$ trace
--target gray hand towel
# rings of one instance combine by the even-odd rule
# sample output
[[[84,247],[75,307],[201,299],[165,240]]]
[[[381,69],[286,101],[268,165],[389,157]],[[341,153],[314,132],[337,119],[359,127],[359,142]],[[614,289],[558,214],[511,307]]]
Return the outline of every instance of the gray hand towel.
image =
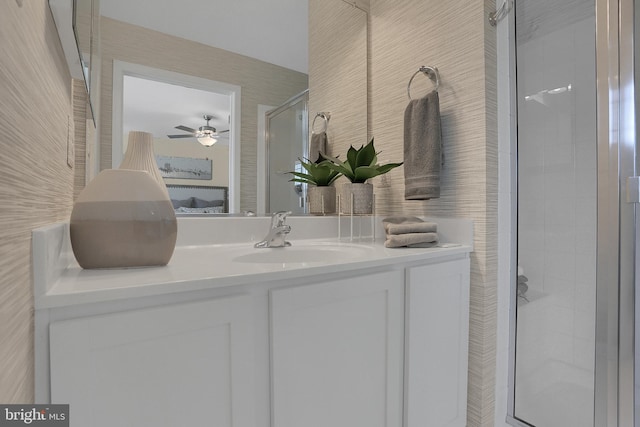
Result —
[[[309,160],[313,162],[317,161],[320,157],[320,153],[326,154],[327,150],[328,140],[326,132],[325,131],[317,133],[312,133],[311,138],[309,152]]]
[[[432,233],[437,231],[437,226],[435,223],[425,222],[417,222],[415,223],[391,224],[385,224],[384,227],[386,234],[397,235],[401,234],[416,233]]]
[[[422,98],[410,101],[405,111],[404,120],[404,162],[405,184],[405,200],[422,200],[440,197],[440,173],[443,157],[441,131],[441,124],[438,92],[434,90]]]
[[[407,233],[409,234],[392,235],[388,235],[384,244],[384,246],[388,248],[411,247],[431,247],[429,246],[422,246],[427,244],[432,244],[434,247],[438,240],[438,235],[435,233]],[[420,244],[421,246],[415,246]]]
[[[418,233],[437,232],[437,223],[426,222],[417,217],[409,216],[393,216],[382,219],[382,221],[386,234],[395,234]]]

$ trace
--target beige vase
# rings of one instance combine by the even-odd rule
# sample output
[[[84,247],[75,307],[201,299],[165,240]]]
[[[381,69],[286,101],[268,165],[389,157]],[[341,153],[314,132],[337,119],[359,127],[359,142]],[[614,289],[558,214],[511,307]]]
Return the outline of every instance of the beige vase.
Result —
[[[120,169],[116,170],[110,169],[101,172],[85,188],[80,194],[73,208],[70,221],[70,235],[73,252],[80,266],[86,269],[134,267],[167,265],[174,251],[177,235],[177,222],[172,204],[162,189],[149,173],[142,171]]]
[[[147,171],[151,176],[161,187],[165,193],[169,198],[168,190],[159,170],[157,164],[154,151],[154,139],[152,133],[138,131],[129,132],[127,149],[119,169],[138,170]]]
[[[352,214],[352,204],[353,206],[353,215],[360,215],[371,214],[373,211],[373,185],[369,183],[342,183],[340,190],[340,212],[343,214]]]
[[[336,211],[336,189],[332,186],[310,186],[308,188],[309,209],[309,213],[315,215],[334,214]]]

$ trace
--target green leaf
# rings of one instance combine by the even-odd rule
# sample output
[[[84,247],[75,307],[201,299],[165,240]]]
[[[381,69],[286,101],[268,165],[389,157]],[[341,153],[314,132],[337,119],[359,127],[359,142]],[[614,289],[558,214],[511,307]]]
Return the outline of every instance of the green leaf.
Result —
[[[331,163],[327,164],[327,167],[343,175],[348,179],[351,180],[354,175],[354,174],[348,166],[345,161],[345,164],[339,164]]]
[[[296,182],[308,184],[316,185],[315,183],[305,179],[295,178],[293,178],[288,181],[289,182]]]
[[[362,150],[362,146],[359,150],[354,149],[354,147],[350,146],[347,153],[347,162],[353,172],[358,165],[357,162],[357,157],[360,150]]]
[[[372,139],[368,144],[361,148],[357,154],[356,163],[358,167],[363,166],[371,166],[375,165],[376,158],[376,154]]]
[[[315,181],[315,178],[311,175],[300,172],[299,172],[291,171],[293,172],[288,172],[298,178],[305,179],[309,181]]]
[[[391,163],[384,165],[377,166],[378,169],[381,175],[388,172],[393,169],[402,165],[404,163],[402,162],[398,163]]]
[[[354,183],[364,183],[369,179],[374,177],[380,175],[381,173],[378,168],[366,166],[367,167],[361,167],[356,170],[355,177]]]

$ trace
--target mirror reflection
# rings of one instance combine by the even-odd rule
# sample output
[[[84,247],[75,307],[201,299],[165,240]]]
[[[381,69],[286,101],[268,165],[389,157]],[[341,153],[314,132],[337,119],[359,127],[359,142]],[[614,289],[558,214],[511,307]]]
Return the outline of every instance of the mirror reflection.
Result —
[[[156,3],[146,8],[142,2],[111,0],[101,4],[102,87],[100,108],[101,126],[101,169],[117,167],[126,147],[126,136],[129,130],[151,131],[157,139],[156,152],[165,157],[203,159],[212,160],[211,179],[167,178],[167,183],[173,185],[216,187],[228,186],[229,212],[258,211],[269,202],[258,197],[268,198],[269,191],[262,191],[266,186],[267,157],[260,158],[260,151],[264,152],[264,113],[279,106],[309,88],[310,74],[307,57],[316,55],[335,56],[330,46],[321,52],[306,52],[309,42],[308,27],[314,23],[314,3],[330,3],[355,10],[363,17],[357,23],[366,35],[366,13],[343,0],[331,0],[327,2],[291,0],[258,0],[205,2],[201,11],[183,4],[158,7]],[[137,65],[239,88],[236,100],[238,111],[234,111],[227,94],[204,89],[189,82],[168,82],[153,76],[130,73],[120,86],[113,71],[117,62]],[[196,130],[208,126],[215,129],[217,141],[210,147],[203,146],[194,135],[188,135],[189,129]],[[366,38],[359,47],[347,42],[351,49],[360,49],[364,54],[364,74],[358,77],[364,95],[357,100],[364,103],[359,109],[366,109]],[[300,203],[294,183],[286,183],[295,201]],[[215,14],[216,25],[203,25],[211,14]],[[356,127],[364,126],[365,134],[356,143],[366,140],[366,112],[363,123],[358,123]],[[339,33],[329,35],[329,40],[344,43]],[[314,77],[320,82],[335,78],[330,74]],[[316,103],[315,108],[332,109]],[[303,146],[307,138],[301,138],[298,143]],[[196,5],[199,1],[190,1],[188,5]],[[179,19],[184,13],[189,19]],[[327,100],[329,91],[323,90]],[[287,170],[295,168],[293,162]],[[208,124],[204,116],[210,116]],[[271,21],[266,16],[275,16]]]

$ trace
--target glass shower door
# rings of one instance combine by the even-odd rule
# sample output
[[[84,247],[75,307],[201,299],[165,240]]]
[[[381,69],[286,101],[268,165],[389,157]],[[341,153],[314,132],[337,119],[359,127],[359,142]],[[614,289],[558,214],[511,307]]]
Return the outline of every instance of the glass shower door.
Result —
[[[636,212],[640,197],[637,157],[636,82],[636,70],[640,69],[634,30],[640,0],[575,0],[564,2],[517,0],[515,7],[515,59],[517,68],[518,184],[517,276],[514,280],[516,321],[513,329],[512,398],[508,420],[515,426],[560,427],[633,427],[638,414],[635,393],[638,375],[636,349],[640,342],[636,325],[636,310],[640,297],[636,291],[636,273],[639,220]]]
[[[597,221],[597,165],[595,19],[595,1],[543,2],[536,0],[520,0],[515,4],[518,129],[518,191],[517,304],[514,418],[530,425],[541,427],[594,427]]]
[[[289,181],[293,177],[287,172],[292,171],[304,172],[301,168],[300,159],[308,157],[308,90],[285,102],[282,106],[266,112],[267,184],[266,212],[290,211],[296,214],[306,213],[306,185]]]

